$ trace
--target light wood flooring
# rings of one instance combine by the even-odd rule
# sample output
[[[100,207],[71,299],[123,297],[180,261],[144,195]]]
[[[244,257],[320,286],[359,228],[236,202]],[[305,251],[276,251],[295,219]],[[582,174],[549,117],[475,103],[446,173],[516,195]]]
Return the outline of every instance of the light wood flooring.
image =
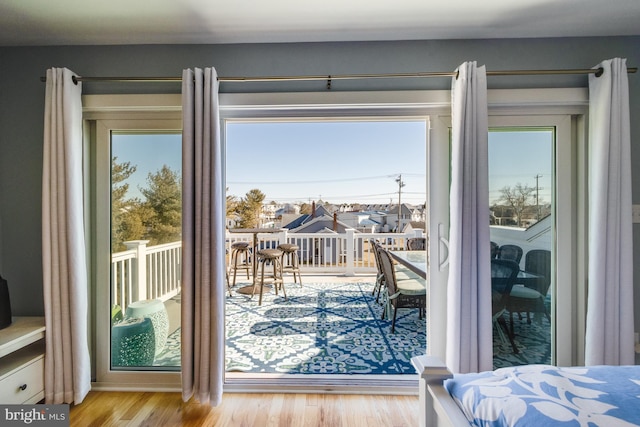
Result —
[[[84,427],[93,426],[150,426],[154,427],[177,426],[202,426],[231,427],[235,426],[258,427],[267,426],[290,427],[304,426],[341,427],[406,427],[418,425],[419,411],[419,398],[415,396],[375,395],[297,394],[265,394],[225,393],[221,404],[216,408],[190,401],[183,404],[180,393],[170,392],[121,392],[91,391],[81,405],[70,407],[70,426]]]

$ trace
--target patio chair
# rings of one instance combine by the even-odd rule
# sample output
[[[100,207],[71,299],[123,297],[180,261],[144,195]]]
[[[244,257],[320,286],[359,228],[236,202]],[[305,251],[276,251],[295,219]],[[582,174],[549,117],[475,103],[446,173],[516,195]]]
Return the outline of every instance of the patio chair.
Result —
[[[521,320],[521,313],[525,312],[527,316],[527,323],[531,323],[531,313],[543,313],[549,321],[551,321],[550,314],[544,300],[548,292],[551,281],[551,253],[549,250],[535,249],[527,252],[525,259],[525,271],[539,275],[540,279],[536,280],[536,288],[524,286],[517,286],[513,288],[510,296],[508,309],[510,313],[511,329],[513,335],[514,327],[513,314],[517,312]]]
[[[511,292],[519,271],[520,270],[518,264],[511,260],[493,259],[491,263],[492,308],[492,317],[494,326],[502,341],[506,342],[505,332],[509,340],[514,353],[519,353],[518,349],[514,341],[513,335],[509,329],[503,316],[507,309]]]
[[[499,259],[515,261],[518,265],[521,260],[523,252],[522,248],[520,246],[511,244],[506,244],[499,247],[498,254],[497,258]]]
[[[395,324],[398,310],[402,308],[417,308],[419,311],[419,318],[422,319],[425,313],[426,307],[426,286],[425,281],[416,275],[414,278],[409,277],[399,280],[396,277],[393,260],[388,251],[379,245],[377,248],[386,286],[385,290],[386,302],[382,317],[389,316],[392,308],[393,310],[393,316],[391,332],[395,332]]]
[[[374,239],[369,239],[370,245],[370,249],[374,256],[375,263],[377,268],[377,273],[373,291],[372,290],[372,295],[376,295],[376,302],[380,302],[379,301],[381,290],[384,286],[384,275],[382,269],[378,252],[378,247],[381,245]]]
[[[417,237],[415,238],[411,238],[407,239],[406,244],[406,249],[409,250],[425,250],[426,248],[426,238],[422,237]]]
[[[490,244],[490,258],[493,259],[497,258],[497,257],[499,250],[499,245],[495,242],[491,241]]]

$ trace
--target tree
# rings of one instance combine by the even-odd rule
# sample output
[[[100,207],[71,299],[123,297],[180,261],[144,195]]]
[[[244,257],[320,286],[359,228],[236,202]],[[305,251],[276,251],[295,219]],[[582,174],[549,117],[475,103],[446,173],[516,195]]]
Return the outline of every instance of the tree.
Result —
[[[311,214],[312,212],[312,205],[311,205],[307,203],[302,203],[300,207],[300,214]]]
[[[535,188],[527,185],[522,185],[521,183],[517,183],[514,187],[505,186],[500,190],[501,196],[499,200],[506,203],[506,205],[512,208],[516,219],[516,225],[520,227],[526,211],[531,209],[535,204],[529,202],[533,199]]]
[[[249,228],[258,227],[260,222],[260,215],[263,202],[266,196],[258,189],[251,189],[238,204],[238,212],[240,216],[239,226],[242,228]]]
[[[230,217],[237,211],[239,202],[236,196],[226,194],[226,217]],[[226,188],[226,192],[228,193],[228,188]]]
[[[155,173],[150,173],[147,178],[148,188],[139,188],[145,199],[143,212],[148,216],[144,218],[145,225],[148,231],[147,238],[151,245],[173,242],[181,239],[181,222],[182,204],[181,179],[177,172],[172,171],[168,166],[164,165],[161,169]]]
[[[111,163],[111,244],[112,252],[117,252],[125,249],[123,242],[131,240],[138,240],[143,238],[145,228],[139,215],[138,208],[140,204],[140,200],[135,198],[127,199],[126,196],[130,185],[126,181],[136,170],[136,166],[132,166],[129,162],[117,163],[117,157],[113,157]]]

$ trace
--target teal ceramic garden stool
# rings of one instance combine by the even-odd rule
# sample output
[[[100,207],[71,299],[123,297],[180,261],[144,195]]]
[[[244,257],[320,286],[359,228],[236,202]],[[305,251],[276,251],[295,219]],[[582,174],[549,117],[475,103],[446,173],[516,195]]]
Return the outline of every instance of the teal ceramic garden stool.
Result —
[[[152,366],[155,355],[155,335],[152,321],[148,318],[127,318],[113,325],[111,337],[111,362],[113,366],[126,367]]]
[[[151,320],[155,334],[155,355],[158,355],[163,349],[166,343],[169,327],[168,315],[163,302],[158,299],[154,299],[150,300],[142,300],[131,303],[126,309],[125,318],[148,318]]]

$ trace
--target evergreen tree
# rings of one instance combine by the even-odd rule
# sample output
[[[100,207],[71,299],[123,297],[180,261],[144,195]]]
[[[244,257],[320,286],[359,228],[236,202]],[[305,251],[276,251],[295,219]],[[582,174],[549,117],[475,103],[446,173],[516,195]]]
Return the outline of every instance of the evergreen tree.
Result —
[[[248,228],[259,227],[260,223],[260,215],[263,202],[266,196],[258,189],[253,189],[246,193],[245,197],[238,203],[238,212],[240,216],[239,226],[242,228]]]
[[[126,181],[136,170],[136,166],[132,166],[129,162],[117,163],[117,157],[113,157],[111,164],[111,245],[112,252],[118,252],[126,249],[122,243],[126,241],[143,239],[145,229],[139,216],[137,210],[140,203],[140,199],[127,199],[126,197],[129,185]]]
[[[147,230],[147,235],[146,239],[150,240],[149,245],[154,245],[173,242],[177,241],[181,239],[181,220],[182,206],[181,179],[177,172],[172,171],[168,166],[164,165],[161,169],[155,173],[150,173],[147,178],[148,187],[139,189],[145,198],[143,213],[144,213],[144,224]]]

